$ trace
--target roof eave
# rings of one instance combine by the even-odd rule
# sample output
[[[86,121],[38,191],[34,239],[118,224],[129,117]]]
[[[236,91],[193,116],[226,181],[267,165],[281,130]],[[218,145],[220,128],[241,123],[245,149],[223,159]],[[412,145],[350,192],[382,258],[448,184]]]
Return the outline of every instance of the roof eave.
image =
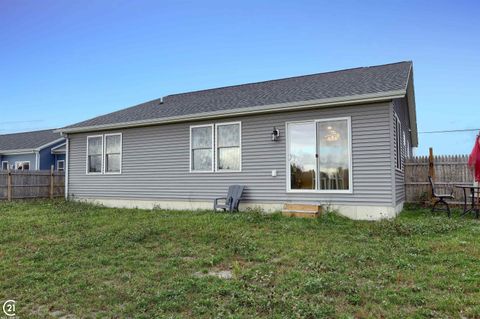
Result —
[[[51,154],[65,154],[66,152],[66,150],[62,148],[65,148],[66,144],[66,141],[65,143],[59,144],[59,145],[52,148],[51,149]]]
[[[405,97],[407,91],[403,90],[395,90],[386,92],[331,98],[306,101],[283,103],[225,110],[164,118],[110,124],[91,126],[67,128],[58,129],[54,131],[64,134],[116,129],[164,124],[218,118],[247,115],[269,113],[283,111],[290,111],[308,109],[340,106],[387,101],[399,98]]]
[[[65,140],[65,139],[66,138],[63,137],[59,138],[55,140],[40,146],[35,149],[35,151],[39,151],[43,149],[48,147]]]

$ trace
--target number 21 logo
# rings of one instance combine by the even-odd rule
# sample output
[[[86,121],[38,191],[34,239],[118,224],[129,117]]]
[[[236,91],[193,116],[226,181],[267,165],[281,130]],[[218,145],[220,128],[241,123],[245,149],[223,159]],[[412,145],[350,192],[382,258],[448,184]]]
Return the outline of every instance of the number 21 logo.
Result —
[[[8,300],[4,302],[3,307],[3,311],[5,314],[6,315],[10,317],[15,316],[15,301],[13,300]]]

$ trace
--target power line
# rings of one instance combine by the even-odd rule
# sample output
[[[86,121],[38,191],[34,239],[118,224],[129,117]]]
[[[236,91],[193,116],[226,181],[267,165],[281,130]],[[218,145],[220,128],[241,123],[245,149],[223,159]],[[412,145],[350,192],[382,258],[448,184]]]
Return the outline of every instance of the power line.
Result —
[[[21,121],[8,121],[0,122],[0,124],[12,124],[27,123],[31,123],[42,122],[45,120],[23,120]]]
[[[475,131],[480,131],[480,129],[459,129],[455,130],[449,130],[431,131],[427,131],[419,132],[419,134],[429,134],[446,133],[464,132]]]

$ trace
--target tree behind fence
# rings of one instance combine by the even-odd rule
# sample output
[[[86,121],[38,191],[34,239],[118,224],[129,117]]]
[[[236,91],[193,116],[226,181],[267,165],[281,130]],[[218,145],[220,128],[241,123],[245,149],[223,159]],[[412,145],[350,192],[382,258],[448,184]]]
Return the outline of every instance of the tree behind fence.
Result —
[[[65,176],[64,172],[50,171],[16,171],[0,171],[0,200],[24,199],[39,198],[46,198],[63,197],[64,195],[65,183]]]
[[[459,204],[463,203],[464,194],[462,190],[453,186],[458,185],[471,185],[473,182],[473,176],[471,171],[467,164],[468,162],[468,155],[453,155],[451,156],[434,156],[435,183],[438,193],[449,193],[453,187],[455,199],[452,203]],[[415,203],[422,202],[428,199],[430,188],[428,180],[429,170],[429,157],[425,156],[421,156],[408,159],[405,165],[405,173],[406,201]]]

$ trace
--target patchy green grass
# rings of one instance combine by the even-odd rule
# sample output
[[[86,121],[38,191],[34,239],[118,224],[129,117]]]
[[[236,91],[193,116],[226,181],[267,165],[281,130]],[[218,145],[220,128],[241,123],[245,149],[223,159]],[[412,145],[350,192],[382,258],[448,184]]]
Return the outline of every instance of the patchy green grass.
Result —
[[[258,317],[315,318],[330,317],[349,318],[386,317],[480,318],[480,222],[471,218],[436,216],[427,211],[409,209],[394,221],[370,222],[356,222],[330,214],[315,220],[286,218],[279,215],[264,216],[258,213],[220,214],[209,212],[183,212],[154,210],[112,209],[77,203],[36,201],[32,202],[0,203],[0,301],[15,299],[19,318],[50,317],[82,318],[86,317],[141,318],[168,317],[225,318]],[[209,271],[232,271],[232,279],[223,279],[208,275]]]

